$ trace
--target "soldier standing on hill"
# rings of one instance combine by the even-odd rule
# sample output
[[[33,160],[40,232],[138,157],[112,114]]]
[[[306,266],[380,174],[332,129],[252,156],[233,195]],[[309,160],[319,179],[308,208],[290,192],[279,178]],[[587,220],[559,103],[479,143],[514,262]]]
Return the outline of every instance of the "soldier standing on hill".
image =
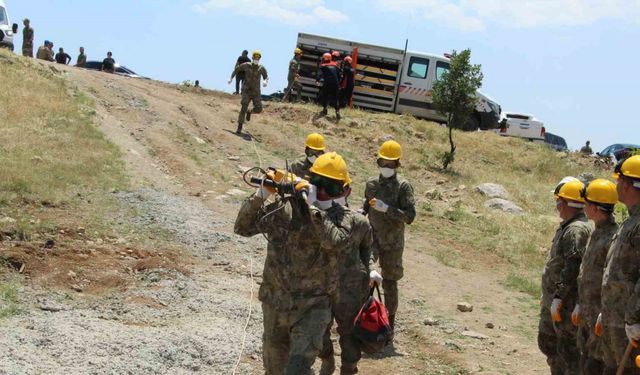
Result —
[[[586,202],[584,210],[587,217],[594,222],[595,228],[589,240],[587,248],[583,256],[578,277],[578,293],[579,299],[573,311],[571,318],[574,325],[578,327],[578,346],[581,351],[581,359],[580,368],[583,375],[602,375],[605,364],[603,360],[607,359],[608,366],[615,368],[615,359],[604,355],[602,341],[595,331],[595,326],[601,307],[601,289],[606,257],[613,238],[618,228],[613,215],[614,207],[618,200],[615,184],[610,181],[602,179],[596,179],[589,183],[583,191],[582,195]]]
[[[593,152],[592,148],[590,146],[590,141],[586,141],[586,145],[581,148],[580,152],[586,155],[591,155]]]
[[[260,86],[261,78],[264,79],[263,87],[268,86],[268,74],[266,68],[260,64],[261,54],[257,49],[252,55],[252,61],[240,64],[234,70],[228,82],[229,85],[238,73],[245,73],[245,81],[242,87],[242,91],[241,108],[238,119],[238,126],[235,134],[241,134],[245,120],[250,121],[252,113],[262,113],[261,91]],[[249,111],[248,107],[251,101],[254,107]]]
[[[300,48],[296,48],[294,52],[294,56],[289,64],[288,81],[288,85],[285,91],[285,95],[283,99],[285,102],[291,98],[291,94],[292,90],[296,90],[296,98],[292,101],[297,102],[300,100],[302,92],[302,86],[300,82],[300,78],[299,74],[300,68],[300,62],[302,55],[302,51]]]
[[[44,45],[39,47],[36,55],[37,59],[39,59],[52,62],[56,60],[54,60],[54,55],[52,51],[53,45],[54,44],[47,40],[45,40]]]
[[[23,37],[22,52],[23,56],[33,58],[33,51],[34,33],[34,29],[30,25],[30,21],[27,17],[23,21],[24,28],[23,29]]]
[[[80,47],[79,50],[79,54],[77,60],[76,67],[80,67],[84,68],[86,64],[87,58],[87,57],[85,54],[85,52],[84,47]]]
[[[383,143],[379,149],[377,163],[380,170],[380,175],[371,179],[366,183],[363,210],[368,217],[372,227],[374,243],[372,248],[374,261],[379,259],[383,279],[382,284],[384,292],[385,304],[388,310],[391,327],[394,328],[399,299],[398,282],[403,276],[404,225],[410,224],[414,221],[416,214],[413,186],[397,174],[402,154],[401,145],[392,140]]]
[[[538,339],[539,348],[546,356],[552,375],[575,375],[579,374],[580,353],[576,343],[576,328],[571,321],[571,314],[578,297],[577,282],[582,257],[592,229],[583,211],[585,201],[580,194],[585,184],[572,177],[562,179],[555,189],[556,207],[559,216],[562,220],[553,240],[551,249],[547,257],[542,277],[542,295]]]
[[[602,284],[602,309],[597,324],[603,331],[602,337],[606,348],[615,359],[616,368],[621,364],[626,347],[631,341],[640,341],[640,188],[640,156],[633,156],[616,165],[615,174],[617,181],[617,191],[619,199],[628,209],[629,216],[622,224],[615,236],[608,253]],[[624,365],[624,375],[640,374],[640,370],[634,365],[634,355]],[[606,374],[615,374],[615,369],[608,364]]]

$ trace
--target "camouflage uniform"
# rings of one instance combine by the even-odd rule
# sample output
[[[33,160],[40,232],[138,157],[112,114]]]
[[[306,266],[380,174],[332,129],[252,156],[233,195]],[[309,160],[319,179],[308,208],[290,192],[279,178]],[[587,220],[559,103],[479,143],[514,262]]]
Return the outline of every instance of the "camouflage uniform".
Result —
[[[295,101],[299,101],[301,97],[302,91],[302,85],[299,80],[298,76],[300,68],[300,62],[294,57],[289,64],[288,81],[288,85],[286,91],[286,95],[287,99],[290,98],[292,89],[296,91]]]
[[[415,218],[416,214],[413,188],[410,183],[397,175],[390,178],[376,177],[369,180],[366,185],[364,194],[365,198],[363,209],[368,215],[373,231],[373,253],[374,259],[379,258],[383,279],[383,288],[385,296],[385,304],[389,312],[391,323],[394,324],[396,312],[398,307],[398,294],[397,281],[403,277],[403,265],[402,261],[404,246],[404,229],[406,224],[411,224]],[[370,208],[368,201],[374,198],[381,200],[389,206],[388,211],[383,213]]]
[[[627,345],[628,341],[625,331],[625,324],[635,324],[640,322],[640,270],[638,266],[640,262],[640,204],[629,208],[629,216],[614,237],[607,258],[602,284],[602,322],[604,330],[602,338],[606,349],[615,359],[616,364],[620,363]],[[636,349],[626,365],[628,374],[640,374],[633,361],[635,354],[639,354]],[[606,367],[611,367],[608,363]]]
[[[606,257],[613,237],[618,228],[613,215],[606,222],[596,223],[596,227],[591,236],[586,250],[582,258],[578,280],[578,295],[580,307],[581,322],[578,328],[578,346],[582,353],[582,360],[581,367],[584,375],[601,375],[604,357],[601,339],[594,334],[595,323],[601,308],[601,289]]]
[[[76,66],[79,67],[85,67],[87,59],[86,54],[82,53],[78,55]]]
[[[292,173],[299,177],[304,178],[309,175],[309,170],[313,164],[308,160],[306,156],[300,158],[291,164],[290,167]]]
[[[53,62],[54,60],[53,53],[48,47],[44,46],[40,46],[38,49],[36,57],[39,59],[48,61]]]
[[[255,195],[246,200],[239,211],[234,230],[237,234],[248,237],[261,233],[267,234],[269,241],[263,273],[263,281],[259,290],[259,299],[263,304],[264,324],[263,347],[263,360],[266,375],[302,375],[313,374],[311,367],[321,351],[323,335],[331,320],[330,295],[334,292],[337,281],[336,253],[350,241],[347,229],[334,225],[326,213],[314,208],[309,209],[311,214],[304,213],[307,208],[279,199],[263,208],[263,200]],[[276,212],[267,217],[266,212]]]
[[[261,82],[261,78],[268,80],[268,75],[267,70],[261,65],[248,62],[237,66],[232,74],[231,79],[234,79],[235,75],[241,72],[245,74],[245,77],[242,89],[241,108],[238,120],[239,127],[244,123],[247,112],[252,113],[258,113],[262,112],[261,92],[260,86]],[[250,102],[253,102],[253,109],[249,112],[248,107]]]
[[[34,29],[30,27],[24,27],[23,30],[23,37],[22,52],[23,56],[33,58],[33,45],[34,33]]]
[[[584,214],[580,213],[574,218],[564,221],[557,230],[553,240],[551,249],[547,257],[542,277],[542,296],[538,340],[539,349],[547,356],[547,362],[550,366],[552,375],[561,375],[578,374],[580,355],[576,342],[576,329],[571,322],[571,314],[574,308],[578,295],[577,279],[580,269],[580,265],[592,228]],[[562,301],[560,322],[553,322],[551,316],[550,309],[553,298],[560,298]]]
[[[337,291],[331,295],[332,312],[335,318],[339,335],[339,342],[341,350],[341,375],[349,375],[358,373],[357,364],[361,357],[361,348],[359,342],[353,335],[353,323],[357,314],[368,296],[369,264],[371,256],[372,234],[371,226],[366,218],[344,206],[335,205],[326,212],[332,222],[349,232],[350,241],[339,251],[337,260],[339,277]],[[323,350],[320,356],[323,360],[333,361],[333,345],[330,338],[331,323],[325,332]],[[322,370],[319,375],[326,375]]]

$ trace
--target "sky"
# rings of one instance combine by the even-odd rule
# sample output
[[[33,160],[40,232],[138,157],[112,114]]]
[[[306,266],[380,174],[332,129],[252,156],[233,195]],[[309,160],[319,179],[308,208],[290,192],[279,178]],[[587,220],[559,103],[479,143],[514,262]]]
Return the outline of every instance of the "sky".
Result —
[[[574,150],[590,139],[595,152],[613,143],[640,143],[640,132],[637,119],[640,51],[637,47],[640,36],[640,0],[357,0],[343,1],[321,0],[27,0],[6,0],[10,21],[20,23],[24,17],[31,18],[38,46],[47,38],[76,58],[79,46],[85,46],[89,60],[102,60],[108,51],[112,51],[116,61],[147,77],[175,83],[198,79],[204,87],[232,92],[227,82],[237,57],[243,49],[261,51],[270,76],[269,86],[263,92],[269,93],[285,89],[288,64],[299,32],[318,34],[402,49],[407,38],[410,50],[437,54],[470,48],[473,62],[482,65],[484,80],[482,90],[498,102],[504,110],[533,114],[544,122],[548,131],[563,136]]]

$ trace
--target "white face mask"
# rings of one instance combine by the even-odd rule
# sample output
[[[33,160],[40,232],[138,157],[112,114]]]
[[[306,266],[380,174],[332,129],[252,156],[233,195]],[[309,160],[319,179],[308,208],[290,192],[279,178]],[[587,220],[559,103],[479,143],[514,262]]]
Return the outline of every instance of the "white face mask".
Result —
[[[317,160],[317,156],[313,155],[311,156],[307,156],[307,160],[312,164]]]
[[[333,205],[334,203],[341,206],[345,206],[346,204],[346,197],[343,197],[332,200],[320,201],[315,201],[313,204],[317,207],[322,210],[326,210],[330,209]]]
[[[260,59],[252,59],[252,63],[255,64],[259,64]]]
[[[395,175],[396,171],[392,168],[382,167],[383,168],[379,168],[381,176],[382,176],[385,178],[389,178]]]

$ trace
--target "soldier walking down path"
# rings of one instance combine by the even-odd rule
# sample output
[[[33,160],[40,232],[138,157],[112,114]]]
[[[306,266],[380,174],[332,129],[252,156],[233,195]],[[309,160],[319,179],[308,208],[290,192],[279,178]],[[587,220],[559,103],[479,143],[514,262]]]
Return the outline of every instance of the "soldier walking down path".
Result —
[[[242,87],[242,91],[241,108],[238,119],[236,134],[242,134],[243,125],[245,121],[250,121],[252,113],[262,113],[261,91],[260,87],[261,79],[265,79],[263,85],[265,88],[268,84],[268,74],[266,68],[259,63],[262,56],[260,51],[255,50],[252,55],[252,61],[240,64],[234,70],[228,82],[230,84],[235,76],[239,73],[244,73],[245,77],[245,81]],[[249,104],[253,101],[253,108],[249,110]]]
[[[561,180],[554,192],[558,214],[562,221],[554,236],[551,248],[546,260],[542,278],[542,295],[538,337],[538,344],[541,352],[547,356],[547,362],[553,375],[579,375],[580,354],[576,342],[576,327],[572,324],[571,315],[576,303],[578,295],[577,280],[582,259],[592,228],[583,211],[585,201],[580,194],[585,184],[572,177]]]

